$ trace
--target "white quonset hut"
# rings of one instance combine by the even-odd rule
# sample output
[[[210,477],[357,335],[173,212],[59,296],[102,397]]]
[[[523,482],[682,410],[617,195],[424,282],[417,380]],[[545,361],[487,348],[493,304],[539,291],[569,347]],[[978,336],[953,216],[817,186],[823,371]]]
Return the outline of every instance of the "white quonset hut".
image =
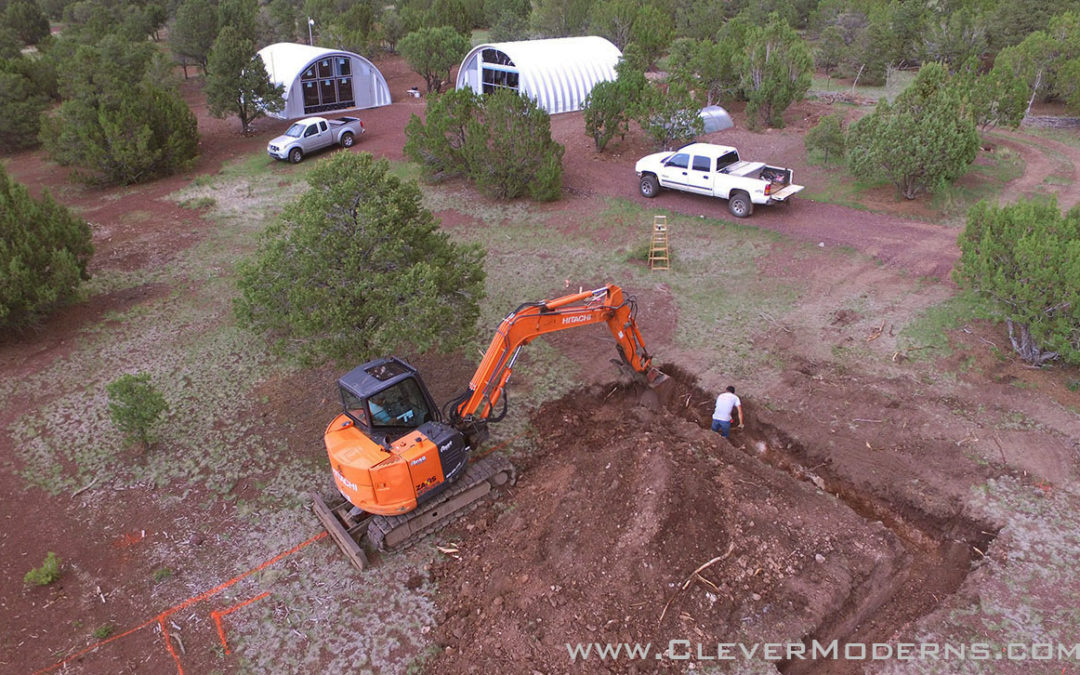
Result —
[[[616,76],[615,68],[622,55],[617,47],[603,37],[588,36],[483,44],[474,48],[467,54],[458,71],[456,85],[458,89],[467,87],[485,94],[499,88],[508,88],[534,99],[541,108],[552,114],[579,110],[593,87],[600,82],[614,80]]]
[[[391,104],[390,91],[383,75],[369,60],[352,52],[322,48],[293,43],[276,43],[259,50],[258,55],[263,60],[271,82],[284,87],[284,109],[269,114],[284,119],[291,119],[334,111],[379,107]]]

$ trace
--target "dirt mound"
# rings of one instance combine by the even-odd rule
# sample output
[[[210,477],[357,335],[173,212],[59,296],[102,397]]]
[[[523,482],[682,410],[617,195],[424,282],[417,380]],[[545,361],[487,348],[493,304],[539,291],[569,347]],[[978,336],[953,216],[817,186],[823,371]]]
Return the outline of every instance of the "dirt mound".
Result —
[[[516,488],[487,510],[472,516],[440,539],[458,545],[460,559],[446,558],[432,569],[443,615],[436,638],[443,651],[431,670],[443,672],[560,672],[575,668],[568,651],[578,643],[650,643],[646,669],[674,663],[657,655],[672,640],[689,640],[715,652],[717,644],[741,640],[800,641],[845,606],[874,607],[874,588],[887,588],[908,556],[898,539],[880,523],[869,523],[813,486],[756,460],[701,424],[702,394],[682,385],[667,410],[652,410],[636,405],[640,391],[609,385],[592,387],[542,407],[533,417],[540,453],[518,462],[523,470]],[[683,587],[702,564],[715,561]],[[622,656],[618,668],[630,665]]]

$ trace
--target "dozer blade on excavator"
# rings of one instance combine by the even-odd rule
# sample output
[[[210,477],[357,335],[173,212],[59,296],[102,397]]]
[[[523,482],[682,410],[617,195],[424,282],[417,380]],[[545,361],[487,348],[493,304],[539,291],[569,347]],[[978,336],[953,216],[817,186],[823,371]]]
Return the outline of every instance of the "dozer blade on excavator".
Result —
[[[366,535],[372,515],[362,513],[360,518],[353,518],[349,513],[354,506],[342,497],[331,506],[316,493],[311,493],[314,511],[319,520],[341,550],[358,570],[363,571],[369,563],[362,543]]]

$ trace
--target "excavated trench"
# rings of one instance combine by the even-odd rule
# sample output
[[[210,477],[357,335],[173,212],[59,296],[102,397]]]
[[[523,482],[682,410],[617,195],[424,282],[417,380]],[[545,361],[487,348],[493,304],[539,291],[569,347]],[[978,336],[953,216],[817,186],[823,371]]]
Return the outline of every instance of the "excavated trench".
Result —
[[[871,485],[856,485],[852,480],[836,474],[828,461],[810,465],[808,450],[789,434],[766,419],[753,420],[734,445],[751,457],[831,495],[868,523],[879,522],[902,543],[906,555],[895,569],[859,593],[852,593],[837,610],[825,617],[803,640],[808,655],[814,641],[822,645],[837,641],[842,651],[846,643],[887,643],[899,630],[932,611],[947,597],[958,589],[972,568],[972,563],[985,556],[998,531],[992,524],[978,522],[960,514],[944,518],[933,515],[914,503],[900,503],[883,495]],[[664,372],[673,372],[680,391],[674,397],[687,404],[668,407],[679,416],[707,428],[713,396],[699,388],[694,377],[671,365],[665,365]],[[795,659],[777,663],[778,670],[786,675],[814,672],[823,664]],[[830,672],[844,671],[843,663],[830,662]],[[851,672],[861,672],[860,662],[851,662]]]
[[[776,414],[750,412],[748,426],[727,444],[708,429],[714,398],[678,367],[662,366],[674,381],[668,404],[654,409],[637,404],[642,391],[626,384],[593,385],[546,404],[532,414],[536,450],[518,459],[519,481],[495,506],[449,530],[445,541],[460,543],[458,553],[432,567],[442,619],[434,637],[442,651],[432,670],[480,669],[514,673],[542,660],[561,673],[573,663],[563,661],[570,643],[669,645],[673,639],[707,646],[723,642],[804,644],[806,655],[814,654],[812,645],[888,643],[954,593],[997,534],[992,527],[965,517],[958,504],[933,491],[926,493],[892,464],[888,470],[864,462],[853,469],[840,458],[853,456],[852,439]],[[865,660],[770,660],[782,673],[858,672],[867,662]],[[685,670],[686,662],[649,655],[646,670]],[[827,452],[800,438],[829,440]],[[606,666],[633,668],[626,655]]]

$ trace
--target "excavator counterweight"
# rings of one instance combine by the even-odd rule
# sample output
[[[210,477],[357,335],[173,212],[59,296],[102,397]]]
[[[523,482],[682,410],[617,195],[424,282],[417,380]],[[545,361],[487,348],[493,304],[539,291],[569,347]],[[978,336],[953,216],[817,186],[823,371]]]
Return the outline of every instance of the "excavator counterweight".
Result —
[[[361,570],[367,562],[363,543],[385,551],[405,547],[471,509],[494,488],[514,483],[517,474],[508,460],[497,455],[470,462],[472,455],[489,436],[488,424],[501,420],[507,409],[505,390],[521,348],[543,334],[604,322],[615,339],[620,362],[647,382],[653,402],[663,402],[669,378],[653,366],[636,323],[636,303],[611,284],[589,291],[584,291],[548,301],[524,303],[503,319],[465,391],[438,409],[418,371],[396,356],[363,364],[338,379],[342,411],[327,427],[324,438],[334,481],[342,499],[332,506],[315,494],[314,511],[351,561]]]

